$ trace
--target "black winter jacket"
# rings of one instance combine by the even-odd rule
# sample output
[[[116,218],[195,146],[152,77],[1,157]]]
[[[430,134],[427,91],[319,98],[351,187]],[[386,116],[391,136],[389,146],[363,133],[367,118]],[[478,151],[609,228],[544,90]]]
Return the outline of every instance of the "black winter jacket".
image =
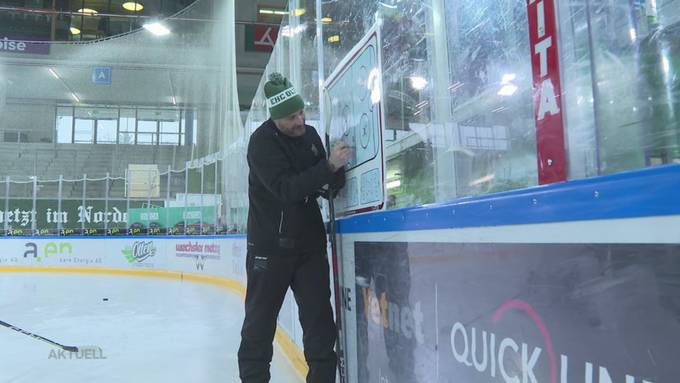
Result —
[[[321,196],[328,198],[326,185],[331,185],[334,191],[344,187],[345,179],[344,167],[333,174],[327,161],[323,143],[314,128],[307,124],[305,135],[298,137],[289,137],[279,131],[271,119],[264,122],[250,137],[247,156],[249,168],[249,205],[247,235],[249,248],[266,251],[291,249],[296,250],[326,251],[326,233],[318,204],[316,199]]]

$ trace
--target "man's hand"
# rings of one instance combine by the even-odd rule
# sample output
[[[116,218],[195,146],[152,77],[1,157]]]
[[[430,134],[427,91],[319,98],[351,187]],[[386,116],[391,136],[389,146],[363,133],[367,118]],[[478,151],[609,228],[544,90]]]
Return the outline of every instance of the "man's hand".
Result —
[[[331,150],[330,156],[328,160],[330,166],[332,171],[335,172],[341,168],[346,165],[351,155],[351,150],[345,142],[341,141],[337,141]]]

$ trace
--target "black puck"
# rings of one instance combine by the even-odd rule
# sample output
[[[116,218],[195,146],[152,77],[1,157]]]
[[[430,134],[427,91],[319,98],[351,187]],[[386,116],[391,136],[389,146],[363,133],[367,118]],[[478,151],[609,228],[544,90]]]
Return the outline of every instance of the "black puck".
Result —
[[[103,298],[103,301],[107,301],[110,299],[106,298]]]

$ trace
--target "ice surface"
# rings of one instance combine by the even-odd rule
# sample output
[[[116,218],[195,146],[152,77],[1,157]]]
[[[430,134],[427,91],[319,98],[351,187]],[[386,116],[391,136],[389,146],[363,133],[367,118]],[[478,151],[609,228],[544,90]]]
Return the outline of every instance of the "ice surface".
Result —
[[[2,273],[0,277],[0,319],[19,327],[65,345],[95,345],[101,348],[100,352],[87,352],[79,359],[67,352],[60,354],[58,348],[8,329],[0,328],[0,382],[26,383],[55,382],[214,382],[227,383],[238,382],[237,353],[243,316],[242,298],[226,289],[201,283],[143,277],[75,274]],[[300,382],[284,356],[276,348],[272,365],[272,383]]]

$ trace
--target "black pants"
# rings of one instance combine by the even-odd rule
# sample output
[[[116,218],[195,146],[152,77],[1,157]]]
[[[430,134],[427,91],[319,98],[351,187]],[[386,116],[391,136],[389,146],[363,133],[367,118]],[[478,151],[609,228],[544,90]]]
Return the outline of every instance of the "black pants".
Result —
[[[270,378],[269,370],[273,352],[273,343],[278,315],[288,288],[292,288],[299,310],[299,317],[303,331],[304,354],[309,368],[306,383],[335,383],[337,357],[334,351],[336,337],[336,329],[330,304],[329,267],[325,252],[294,252],[261,254],[249,248],[246,262],[247,274],[247,288],[245,306],[245,318],[241,333],[242,339],[238,353],[240,376],[243,383],[268,383]]]

